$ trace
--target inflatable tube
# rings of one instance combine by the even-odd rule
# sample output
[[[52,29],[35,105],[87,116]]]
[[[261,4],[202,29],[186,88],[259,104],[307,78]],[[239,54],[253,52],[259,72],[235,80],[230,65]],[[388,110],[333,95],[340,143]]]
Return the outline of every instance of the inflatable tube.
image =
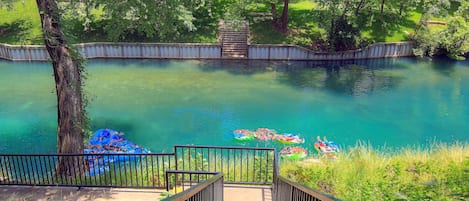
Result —
[[[280,156],[284,158],[293,159],[300,159],[306,157],[308,153],[306,152],[308,151],[301,147],[284,147],[280,152]]]
[[[110,154],[103,157],[102,155],[90,155],[86,156],[87,161],[89,169],[88,175],[92,176],[96,175],[103,174],[108,171],[111,163],[126,163],[132,161],[136,161],[140,159],[140,157],[132,156],[120,155],[116,155],[122,153],[151,153],[147,149],[139,147],[139,146],[129,141],[124,137],[122,133],[109,129],[99,129],[91,136],[89,141],[84,150],[84,154]]]
[[[305,140],[304,139],[299,137],[297,134],[289,133],[290,134],[285,134],[275,137],[276,140],[283,144],[290,145],[304,143]]]
[[[314,147],[318,152],[319,153],[330,153],[334,152],[335,153],[340,152],[340,146],[336,143],[331,141],[325,142],[321,142],[317,141],[314,143]],[[321,148],[322,147],[324,148]]]
[[[235,136],[233,139],[237,141],[250,141],[255,139],[255,136],[253,135],[248,135],[244,136]]]
[[[234,131],[233,132],[233,139],[237,141],[250,141],[255,139],[255,135],[254,132],[250,131],[246,129],[238,129]]]
[[[289,154],[281,155],[281,157],[295,160],[298,159],[304,158],[308,155],[305,153],[295,153],[293,154]]]

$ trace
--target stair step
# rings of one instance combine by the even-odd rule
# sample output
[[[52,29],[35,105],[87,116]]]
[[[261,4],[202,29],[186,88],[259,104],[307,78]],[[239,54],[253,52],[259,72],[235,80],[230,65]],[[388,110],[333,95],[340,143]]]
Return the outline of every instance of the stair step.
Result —
[[[222,51],[222,54],[245,54],[248,52],[246,51]]]
[[[223,47],[223,50],[239,50],[244,51],[248,48],[242,47]]]
[[[222,33],[223,36],[243,36],[247,35],[247,32],[242,33],[238,32],[234,33]]]
[[[222,57],[227,58],[243,58],[247,57],[248,43],[248,39],[249,29],[247,23],[242,23],[240,28],[234,29],[230,25],[223,24],[219,24],[219,41],[222,46]]]
[[[240,43],[234,42],[223,42],[222,45],[225,46],[247,46],[247,43],[245,42]]]
[[[224,46],[245,46],[247,45],[246,41],[241,43],[237,42],[227,42],[225,41],[221,44]]]
[[[221,57],[228,58],[244,58],[248,56],[246,55],[232,54],[228,55],[224,55]]]
[[[225,45],[240,45],[247,44],[247,41],[239,42],[234,42],[226,41],[222,41],[222,44]]]
[[[249,38],[245,37],[223,37],[223,39],[228,40],[246,40]]]
[[[248,39],[246,38],[221,38],[224,39],[226,41],[244,41]]]
[[[246,52],[246,49],[224,49],[221,51],[226,52]]]
[[[240,50],[245,49],[246,49],[246,46],[224,46],[223,49],[242,49]]]
[[[246,49],[240,48],[238,49],[224,49],[221,51],[246,51]]]

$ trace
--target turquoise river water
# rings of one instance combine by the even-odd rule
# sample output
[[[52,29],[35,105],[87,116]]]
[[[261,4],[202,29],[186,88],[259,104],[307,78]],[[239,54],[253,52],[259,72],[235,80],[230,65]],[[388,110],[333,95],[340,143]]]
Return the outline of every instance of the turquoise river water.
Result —
[[[273,142],[255,142],[240,143],[232,140],[231,132],[235,129],[255,129],[259,127],[268,127],[278,131],[298,133],[306,139],[305,147],[312,149],[312,143],[317,135],[326,136],[344,146],[354,145],[359,141],[369,142],[374,146],[387,146],[398,147],[429,144],[434,141],[469,141],[469,62],[457,62],[445,60],[421,60],[404,58],[376,60],[336,62],[191,61],[171,60],[90,60],[87,64],[86,92],[91,101],[88,108],[92,129],[109,128],[124,132],[130,140],[155,152],[170,152],[175,144],[258,146],[262,147],[281,146]],[[51,64],[43,62],[14,62],[0,61],[0,153],[53,153],[56,149],[56,130],[57,118],[55,90]]]

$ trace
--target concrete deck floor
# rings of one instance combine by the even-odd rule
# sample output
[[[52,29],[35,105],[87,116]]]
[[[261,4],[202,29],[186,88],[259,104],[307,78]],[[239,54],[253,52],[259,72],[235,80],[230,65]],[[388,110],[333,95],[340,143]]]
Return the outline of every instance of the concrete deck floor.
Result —
[[[18,186],[0,186],[0,200],[11,201],[82,201],[110,201],[108,200],[125,201],[129,200],[134,201],[144,200],[143,201],[155,201],[165,198],[160,195],[166,191],[164,190],[127,189],[113,188],[83,188],[79,189],[75,187],[40,187]],[[271,201],[271,191],[270,187],[260,186],[225,185],[224,192],[224,201]]]

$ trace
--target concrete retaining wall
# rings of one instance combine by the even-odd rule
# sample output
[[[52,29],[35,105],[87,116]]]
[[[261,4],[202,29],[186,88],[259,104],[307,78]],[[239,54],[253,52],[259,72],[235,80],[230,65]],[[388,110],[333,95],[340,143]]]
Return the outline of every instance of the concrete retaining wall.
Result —
[[[101,58],[122,58],[145,59],[221,59],[221,46],[216,44],[191,44],[149,43],[85,43],[75,45],[83,56],[88,59]],[[274,60],[342,60],[365,59],[413,56],[412,48],[415,46],[412,42],[399,42],[397,43],[380,43],[374,44],[366,48],[357,50],[331,53],[322,53],[316,52],[294,45],[249,45],[248,55],[248,59]],[[0,44],[0,58],[13,61],[45,61],[50,58],[44,46],[35,45],[23,46]]]
[[[378,43],[362,49],[330,53],[315,52],[304,48],[292,45],[249,45],[249,58],[252,59],[281,60],[346,60],[361,59],[384,58],[401,57],[414,56],[412,50],[415,44],[411,42],[398,42],[396,43]]]
[[[76,46],[81,54],[87,59],[102,58],[126,58],[149,59],[217,59],[221,58],[221,48],[219,45],[209,44],[180,44],[136,43],[85,43],[83,44],[77,44]],[[2,44],[0,44],[0,58],[15,61],[45,61],[49,59],[49,56],[44,46],[17,46]]]

